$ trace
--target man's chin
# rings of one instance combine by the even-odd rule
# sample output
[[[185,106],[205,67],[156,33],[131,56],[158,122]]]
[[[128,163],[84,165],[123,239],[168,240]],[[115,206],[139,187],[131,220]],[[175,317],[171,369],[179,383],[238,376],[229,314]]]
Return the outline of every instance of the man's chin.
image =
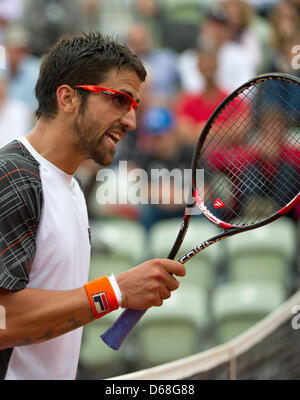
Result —
[[[99,162],[101,161],[96,162],[98,161],[95,162],[101,166],[105,167],[106,166],[110,166],[113,162],[114,161],[112,158],[112,160],[104,162],[103,161]]]
[[[112,155],[107,155],[104,157],[100,157],[97,155],[95,155],[91,156],[91,159],[101,166],[108,166],[112,164],[114,160],[114,154]]]

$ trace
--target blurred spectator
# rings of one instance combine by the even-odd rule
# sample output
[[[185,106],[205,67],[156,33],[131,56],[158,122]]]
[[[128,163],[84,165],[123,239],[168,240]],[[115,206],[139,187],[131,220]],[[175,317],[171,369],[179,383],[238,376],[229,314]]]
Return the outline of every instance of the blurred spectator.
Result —
[[[32,53],[39,57],[62,35],[68,33],[72,33],[89,28],[88,17],[94,18],[97,4],[91,0],[26,0],[24,15],[24,22],[26,30],[29,32],[30,46]]]
[[[287,204],[292,198],[298,194],[300,185],[299,178],[300,167],[299,160],[299,149],[291,147],[290,141],[288,136],[289,132],[289,127],[292,126],[290,115],[285,115],[282,108],[275,106],[269,107],[260,117],[259,131],[256,133],[259,138],[254,149],[257,155],[256,161],[249,165],[242,173],[250,179],[241,179],[240,192],[242,204],[244,196],[251,201],[251,197],[267,198],[273,205],[273,211],[278,210]]]
[[[6,28],[9,24],[18,22],[22,19],[23,15],[23,0],[0,0],[0,45],[3,44],[4,36],[4,32]]]
[[[0,147],[1,147],[20,136],[27,134],[31,128],[33,123],[31,110],[25,105],[21,102],[15,99],[8,99],[8,87],[5,75],[0,75]]]
[[[289,2],[295,6],[298,12],[299,15],[300,11],[300,0],[288,0]]]
[[[252,23],[255,18],[255,13],[253,8],[246,1],[240,0],[226,0],[221,2],[221,6],[226,12],[228,17],[229,31],[229,38],[234,42],[241,44],[250,56],[254,63],[255,70],[260,71],[262,64],[262,44],[259,37],[255,31],[254,31]]]
[[[183,142],[192,146],[193,146],[210,116],[215,109],[226,96],[226,92],[220,88],[216,81],[216,75],[218,67],[216,52],[204,41],[199,47],[197,54],[199,71],[204,81],[204,86],[202,90],[197,93],[183,93],[179,96],[175,107],[177,118],[177,124],[178,132]]]
[[[295,54],[295,46],[299,46],[300,42],[300,32],[293,38],[287,39],[284,44],[282,42],[281,48],[276,51],[274,49],[270,63],[270,71],[285,73],[300,77],[300,70],[299,49]],[[281,89],[280,98],[281,107],[285,107],[286,102],[288,102],[294,111],[294,119],[299,122],[300,118],[299,105],[299,98],[298,89],[295,85],[291,85],[287,88],[283,85],[279,88]],[[274,88],[277,85],[273,82]],[[270,83],[270,89],[272,89],[272,85]]]
[[[295,36],[291,38],[286,40],[284,44],[282,42],[281,48],[276,51],[274,48],[270,62],[270,70],[275,72],[279,72],[288,73],[296,76],[300,76],[300,61],[297,62],[297,58],[295,58],[299,53],[298,47],[295,47],[300,45],[300,30]],[[295,53],[295,48],[297,50]]]
[[[154,96],[160,95],[168,99],[177,91],[179,81],[179,77],[177,69],[177,54],[169,48],[154,48],[153,39],[149,30],[145,24],[141,23],[136,23],[131,25],[128,31],[127,39],[127,43],[131,50],[141,58],[145,64],[148,74],[149,74],[147,78],[149,82]]]
[[[246,0],[261,16],[266,17],[271,9],[279,2],[282,0]]]
[[[286,43],[294,38],[300,31],[300,13],[297,8],[292,1],[284,0],[277,4],[272,10],[270,14],[269,18],[272,28],[272,33],[273,37],[272,41],[272,45],[275,52],[281,53],[286,45]]]
[[[8,88],[9,98],[20,101],[28,107],[29,107],[34,111],[37,103],[35,98],[34,91],[35,86],[39,73],[40,60],[31,54],[29,48],[29,39],[26,31],[21,26],[11,25],[6,29],[5,38],[5,43],[7,62]]]
[[[217,83],[224,91],[229,92],[252,77],[256,74],[255,62],[241,44],[236,43],[230,40],[230,26],[228,17],[225,11],[219,8],[213,8],[208,12],[204,21],[200,27],[200,37],[211,43],[217,52],[218,64],[218,68],[216,76]],[[183,90],[190,92],[198,92],[203,89],[204,84],[204,80],[198,68],[197,52],[196,49],[189,49],[180,56],[179,63],[180,78]]]
[[[155,18],[157,11],[157,0],[135,0],[136,9],[140,15],[146,18]]]

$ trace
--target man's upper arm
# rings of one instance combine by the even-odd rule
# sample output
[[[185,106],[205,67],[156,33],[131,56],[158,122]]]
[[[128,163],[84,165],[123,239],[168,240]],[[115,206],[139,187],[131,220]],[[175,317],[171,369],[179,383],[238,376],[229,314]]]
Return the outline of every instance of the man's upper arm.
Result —
[[[40,220],[42,204],[42,188],[38,164],[33,160],[15,157],[2,157],[0,152],[0,287],[4,289],[15,291],[25,288],[29,280],[29,273],[34,256],[36,247],[36,234]]]

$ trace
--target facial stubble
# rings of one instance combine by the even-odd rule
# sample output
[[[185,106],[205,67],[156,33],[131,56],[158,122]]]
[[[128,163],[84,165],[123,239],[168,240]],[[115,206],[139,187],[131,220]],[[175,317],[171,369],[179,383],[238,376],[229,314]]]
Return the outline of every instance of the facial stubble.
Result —
[[[94,160],[97,164],[105,166],[112,163],[115,152],[111,147],[106,145],[106,135],[105,137],[106,130],[103,131],[103,128],[100,122],[96,121],[82,108],[79,113],[74,122],[73,128],[76,135],[77,141],[76,139],[77,146],[81,153],[89,159]]]

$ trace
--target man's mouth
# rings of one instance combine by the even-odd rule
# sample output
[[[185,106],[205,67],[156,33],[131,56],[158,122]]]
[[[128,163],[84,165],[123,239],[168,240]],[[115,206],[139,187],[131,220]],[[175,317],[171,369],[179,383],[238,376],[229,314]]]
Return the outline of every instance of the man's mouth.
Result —
[[[107,130],[106,135],[108,138],[114,145],[117,144],[121,137],[120,136],[118,133],[110,131],[108,131]]]

